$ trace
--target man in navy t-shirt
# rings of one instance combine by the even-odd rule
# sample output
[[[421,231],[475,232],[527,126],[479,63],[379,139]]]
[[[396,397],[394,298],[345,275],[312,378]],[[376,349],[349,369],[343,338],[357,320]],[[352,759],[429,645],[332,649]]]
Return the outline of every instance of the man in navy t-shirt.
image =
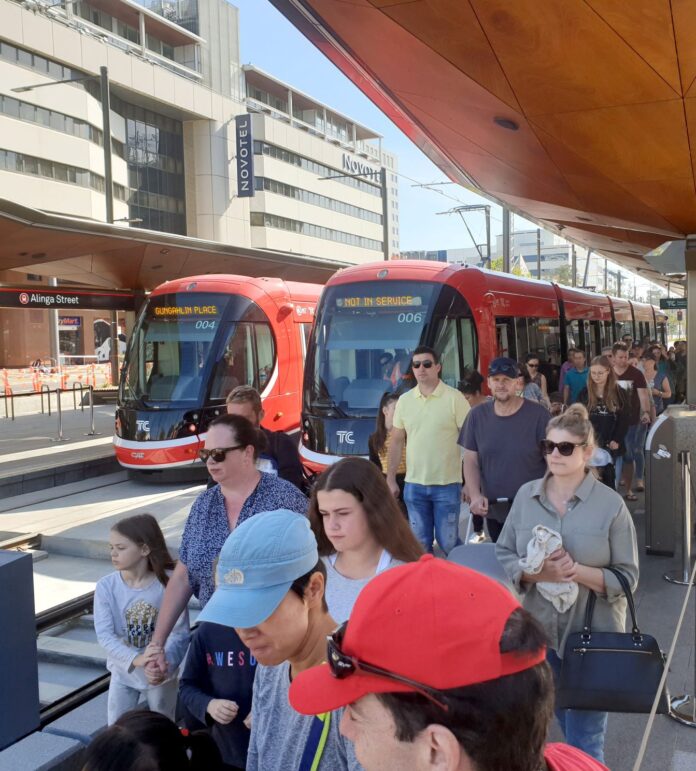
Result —
[[[493,399],[472,409],[461,431],[458,443],[464,448],[464,466],[465,494],[469,496],[471,513],[486,517],[489,533],[493,541],[497,541],[513,500],[520,487],[527,482],[544,477],[546,466],[539,444],[545,437],[550,414],[545,407],[521,397],[517,393],[521,386],[520,373],[517,362],[509,358],[499,358],[492,361],[488,373],[488,383]]]

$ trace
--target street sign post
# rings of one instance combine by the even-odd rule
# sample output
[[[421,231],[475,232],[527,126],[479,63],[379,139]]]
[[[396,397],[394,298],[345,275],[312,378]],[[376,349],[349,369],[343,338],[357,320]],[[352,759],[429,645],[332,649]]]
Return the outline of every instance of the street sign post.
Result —
[[[687,298],[661,298],[659,302],[660,309],[664,310],[668,310],[687,309]]]

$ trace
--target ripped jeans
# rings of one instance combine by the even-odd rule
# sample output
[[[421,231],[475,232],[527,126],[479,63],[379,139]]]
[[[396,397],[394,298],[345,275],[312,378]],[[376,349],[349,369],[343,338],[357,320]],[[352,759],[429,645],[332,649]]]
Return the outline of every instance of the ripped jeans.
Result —
[[[442,551],[447,555],[457,544],[461,498],[461,484],[457,483],[442,485],[424,485],[406,482],[404,490],[404,497],[412,530],[426,552],[433,553],[433,533]]]

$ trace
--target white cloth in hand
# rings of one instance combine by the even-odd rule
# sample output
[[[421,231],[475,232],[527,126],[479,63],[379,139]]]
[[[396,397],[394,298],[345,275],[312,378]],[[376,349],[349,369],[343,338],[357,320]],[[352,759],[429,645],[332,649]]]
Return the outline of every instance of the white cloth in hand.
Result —
[[[538,525],[533,528],[533,536],[527,546],[527,555],[519,560],[519,564],[523,572],[532,575],[538,574],[542,570],[545,559],[562,547],[562,540],[560,535],[557,531],[542,525]],[[537,589],[542,596],[553,604],[554,608],[560,613],[566,613],[578,598],[578,586],[575,581],[569,582],[537,582]]]

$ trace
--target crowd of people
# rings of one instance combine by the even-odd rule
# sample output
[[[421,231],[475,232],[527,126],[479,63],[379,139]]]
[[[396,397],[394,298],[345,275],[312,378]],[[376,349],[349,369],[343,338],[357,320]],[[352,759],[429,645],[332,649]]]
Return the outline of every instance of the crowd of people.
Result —
[[[97,584],[94,622],[112,674],[108,700],[108,728],[89,746],[83,771],[207,768],[231,771],[431,769],[450,771],[588,771],[603,769],[607,712],[570,710],[555,712],[566,744],[545,744],[567,636],[580,630],[591,593],[596,595],[594,625],[601,631],[623,631],[627,601],[611,568],[621,570],[633,590],[639,581],[635,527],[625,502],[643,482],[641,462],[646,427],[684,388],[670,357],[660,346],[615,345],[588,363],[582,351],[572,351],[556,379],[531,352],[522,363],[503,357],[491,361],[486,377],[471,371],[457,389],[442,382],[439,356],[432,348],[417,347],[409,360],[416,386],[400,395],[384,394],[370,441],[370,459],[347,457],[321,473],[309,490],[294,444],[260,427],[263,411],[259,394],[245,385],[234,388],[227,399],[228,413],[211,422],[201,454],[212,483],[194,500],[174,562],[155,517],[139,514],[116,523],[109,544],[115,571]],[[477,542],[491,537],[499,561],[522,600],[494,580],[443,559],[459,544],[461,503],[468,504]],[[203,609],[191,634],[187,605],[194,595]],[[623,475],[625,495],[617,493]]]

